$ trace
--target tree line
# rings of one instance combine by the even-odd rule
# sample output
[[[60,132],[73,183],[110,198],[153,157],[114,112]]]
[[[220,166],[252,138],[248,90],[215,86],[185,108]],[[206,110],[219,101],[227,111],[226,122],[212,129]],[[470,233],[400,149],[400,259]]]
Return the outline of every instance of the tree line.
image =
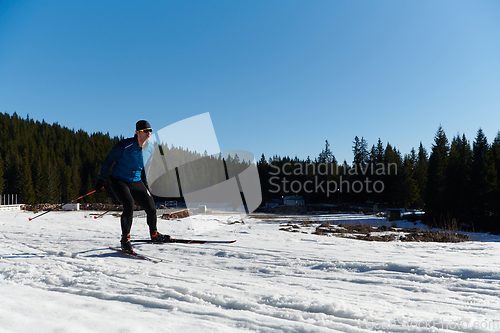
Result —
[[[0,194],[18,194],[18,202],[27,204],[46,203],[65,203],[94,190],[102,163],[111,149],[122,137],[112,137],[108,134],[97,133],[89,134],[81,130],[71,130],[56,123],[51,125],[44,121],[40,122],[29,118],[23,119],[15,113],[12,116],[0,113],[0,139],[3,144],[0,148]],[[242,160],[237,156],[209,156],[206,152],[202,154],[179,147],[168,147],[167,143],[163,143],[160,148],[155,141],[155,158],[150,170],[150,185],[158,199],[170,197],[178,197],[182,192],[187,193],[216,184],[231,176],[231,173],[238,173],[247,168],[250,162]],[[83,198],[80,202],[98,202],[107,203],[111,197],[116,202],[108,184],[105,184],[106,191]],[[175,169],[166,168],[161,156],[165,156],[169,164],[180,166]]]
[[[324,148],[314,159],[301,160],[297,158],[274,156],[268,159],[263,154],[257,163],[262,189],[263,203],[291,195],[302,195],[308,203],[370,203],[397,207],[420,208],[425,210],[428,223],[448,227],[469,227],[478,230],[500,230],[500,132],[490,144],[480,128],[472,144],[464,135],[457,135],[449,141],[442,127],[438,127],[430,153],[421,145],[404,155],[394,146],[379,140],[370,147],[364,138],[355,137],[353,143],[353,163],[338,163],[326,140]],[[0,148],[0,194],[18,194],[18,201],[24,203],[65,203],[93,190],[103,161],[110,150],[123,137],[111,137],[107,134],[71,130],[56,123],[52,125],[27,118],[0,113],[0,134],[3,144]],[[224,158],[161,145],[162,154],[192,161],[165,175],[161,164],[153,165],[152,170],[156,170],[156,184],[169,188],[168,193],[182,193],[181,179],[186,191],[204,184],[208,186],[228,178],[228,170],[244,170],[251,162],[242,160],[236,156]],[[111,192],[108,187],[104,192],[84,198],[83,202],[106,202]],[[221,165],[225,166],[225,172],[221,170]]]
[[[264,201],[296,195],[304,196],[306,203],[367,203],[385,206],[415,208],[424,209],[426,223],[444,228],[467,228],[477,230],[500,230],[500,131],[490,145],[483,131],[479,129],[472,144],[464,135],[457,135],[449,141],[441,125],[436,134],[429,154],[421,143],[417,149],[403,155],[397,148],[389,143],[384,144],[380,139],[370,147],[364,138],[355,137],[353,143],[353,161],[350,165],[346,161],[339,163],[335,158],[327,140],[323,150],[313,160],[309,157],[305,160],[295,158],[275,156],[268,159],[262,155],[258,165]]]
[[[118,137],[111,138],[109,134],[95,133],[90,135],[82,130],[74,131],[55,123],[50,125],[44,121],[40,122],[29,118],[23,119],[15,113],[12,116],[0,113],[0,139],[2,143],[0,147],[0,193],[9,194],[17,194],[19,202],[28,204],[41,203],[62,203],[67,202],[93,190],[97,179],[101,164],[112,147],[119,141]],[[85,202],[106,202],[105,192],[85,198]]]

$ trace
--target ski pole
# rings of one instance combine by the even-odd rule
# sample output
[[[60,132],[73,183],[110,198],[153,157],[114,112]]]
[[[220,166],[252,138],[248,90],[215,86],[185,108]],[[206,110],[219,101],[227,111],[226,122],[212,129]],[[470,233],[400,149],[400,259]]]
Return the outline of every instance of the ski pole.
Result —
[[[46,211],[36,216],[32,217],[29,218],[29,221],[33,221],[32,220],[48,213],[51,211],[55,210],[55,209],[63,206],[66,204],[61,204],[55,207],[56,208],[49,209]],[[74,199],[70,201],[73,202],[80,199],[90,195],[96,192],[96,190],[90,192],[75,199]]]
[[[109,210],[97,216],[94,216],[94,220],[95,219],[102,217],[106,214],[112,210]]]
[[[90,192],[75,199],[71,200],[71,202],[73,202],[85,197],[90,195],[91,194],[95,193],[97,190],[94,190]]]

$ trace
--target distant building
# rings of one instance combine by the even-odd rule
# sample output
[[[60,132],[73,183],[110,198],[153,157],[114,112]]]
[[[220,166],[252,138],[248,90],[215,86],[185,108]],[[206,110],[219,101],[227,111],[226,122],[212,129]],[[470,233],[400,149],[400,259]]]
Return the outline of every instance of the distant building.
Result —
[[[387,220],[390,221],[396,221],[401,219],[401,209],[387,209]]]
[[[287,206],[301,206],[305,205],[305,202],[302,196],[286,196],[288,197],[284,197],[284,205]]]
[[[271,208],[276,207],[283,204],[283,201],[279,199],[273,199],[267,202],[266,203],[266,208]]]

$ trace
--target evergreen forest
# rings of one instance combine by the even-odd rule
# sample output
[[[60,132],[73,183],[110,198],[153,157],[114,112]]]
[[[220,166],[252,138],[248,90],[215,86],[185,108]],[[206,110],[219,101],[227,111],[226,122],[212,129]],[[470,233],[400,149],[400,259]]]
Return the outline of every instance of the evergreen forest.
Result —
[[[381,207],[402,207],[425,209],[426,223],[447,228],[465,228],[475,230],[500,231],[500,132],[490,144],[482,130],[478,130],[472,144],[464,134],[448,139],[443,128],[439,126],[429,153],[420,142],[419,148],[403,155],[394,145],[379,140],[370,146],[364,138],[355,137],[352,145],[353,161],[350,165],[345,161],[339,163],[332,152],[328,140],[318,156],[304,160],[276,155],[268,159],[263,154],[257,162],[264,203],[287,196],[302,196],[308,204],[324,203],[337,204],[377,204]],[[16,194],[20,203],[65,203],[93,190],[102,163],[110,150],[121,138],[99,133],[89,134],[81,130],[71,130],[56,123],[49,124],[18,116],[0,113],[0,127],[3,144],[0,148],[0,194]],[[155,147],[168,156],[185,156],[195,162],[183,167],[191,170],[189,174],[197,174],[190,169],[203,168],[214,169],[211,179],[225,179],[228,175],[221,174],[218,165],[226,164],[227,170],[244,170],[249,164],[235,156],[224,159],[220,156],[208,156],[165,146]],[[156,180],[165,184],[169,196],[181,195],[182,189],[176,181],[180,177],[171,172],[162,176],[158,170]],[[103,192],[83,198],[83,202],[107,202],[110,191],[107,187]],[[203,184],[211,184],[209,180],[183,181],[186,188]],[[157,164],[152,170],[160,168]]]
[[[90,135],[81,130],[75,131],[56,124],[51,125],[30,119],[23,119],[16,115],[0,114],[0,126],[3,145],[0,149],[0,194],[17,195],[18,202],[26,204],[47,203],[66,203],[94,190],[102,163],[113,146],[122,138],[116,137],[112,138],[107,134],[95,133]],[[156,200],[161,201],[168,198],[179,198],[183,192],[188,193],[222,182],[233,174],[238,174],[249,166],[249,162],[242,160],[236,155],[223,158],[221,154],[209,157],[206,152],[202,154],[178,147],[168,147],[167,142],[159,146],[154,142],[156,151],[149,175],[149,184],[157,195]],[[118,203],[107,183],[103,192],[82,198],[80,202]],[[164,156],[170,166],[179,166],[171,170],[163,163],[160,154]]]
[[[449,140],[441,126],[437,130],[430,152],[425,149],[421,142],[417,150],[413,149],[408,154],[403,154],[394,146],[389,143],[384,144],[380,139],[370,147],[364,138],[355,137],[353,143],[353,164],[340,163],[336,160],[327,141],[324,148],[314,160],[275,156],[267,160],[263,154],[258,162],[259,173],[264,201],[283,198],[287,196],[302,196],[307,203],[354,204],[377,204],[379,208],[390,207],[425,209],[425,222],[430,225],[457,230],[483,230],[500,232],[500,131],[490,145],[481,128],[477,132],[476,137],[472,143],[463,135],[458,135]]]

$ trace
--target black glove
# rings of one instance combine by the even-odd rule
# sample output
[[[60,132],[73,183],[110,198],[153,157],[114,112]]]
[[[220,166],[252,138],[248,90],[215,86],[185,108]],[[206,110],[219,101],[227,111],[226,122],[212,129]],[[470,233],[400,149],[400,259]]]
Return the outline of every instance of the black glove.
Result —
[[[95,186],[96,193],[100,193],[104,188],[105,181],[100,179],[99,178]]]

